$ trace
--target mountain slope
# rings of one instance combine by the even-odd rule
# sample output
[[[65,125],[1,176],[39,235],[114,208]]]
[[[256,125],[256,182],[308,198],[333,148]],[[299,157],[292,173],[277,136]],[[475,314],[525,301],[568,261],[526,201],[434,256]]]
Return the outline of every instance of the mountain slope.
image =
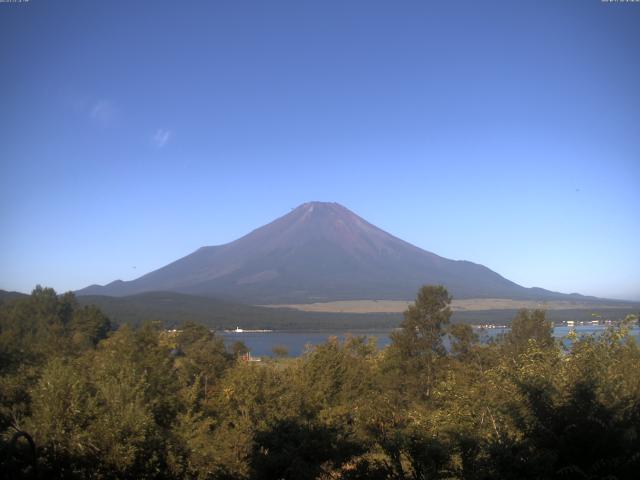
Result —
[[[0,303],[7,302],[9,302],[15,299],[28,297],[28,295],[19,292],[11,291],[0,290]]]
[[[412,299],[420,285],[432,283],[444,284],[456,298],[485,298],[544,299],[576,297],[536,288],[528,289],[508,280],[484,266],[466,261],[454,261],[421,249],[393,236],[369,223],[344,207],[335,203],[311,202],[300,206],[289,213],[235,241],[224,245],[203,247],[181,259],[132,281],[116,281],[104,286],[94,285],[78,291],[78,295],[99,295],[122,296],[153,291],[166,291],[234,299],[249,303],[297,303],[350,299]]]

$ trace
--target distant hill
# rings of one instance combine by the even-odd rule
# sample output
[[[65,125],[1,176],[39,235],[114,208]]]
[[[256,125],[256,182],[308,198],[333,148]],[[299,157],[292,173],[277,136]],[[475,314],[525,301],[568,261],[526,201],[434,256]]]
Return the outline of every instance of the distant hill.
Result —
[[[0,290],[0,303],[5,302],[7,302],[13,300],[17,298],[26,298],[28,295],[19,292],[11,291]]]
[[[238,326],[246,329],[257,328],[266,328],[278,330],[329,331],[369,331],[397,328],[403,317],[401,313],[345,313],[307,312],[287,308],[259,307],[225,301],[208,297],[200,297],[171,292],[149,292],[131,296],[119,297],[97,296],[82,296],[77,299],[83,305],[98,305],[115,324],[138,324],[150,320],[157,320],[167,327],[176,327],[186,321],[192,321],[217,330],[232,329]],[[602,306],[594,303],[592,308],[571,308],[547,311],[547,319],[558,323],[567,320],[590,321],[595,318],[617,320],[640,311],[640,304],[622,303],[618,307]],[[473,311],[453,311],[452,321],[475,324],[509,324],[518,309],[484,309]],[[0,305],[19,299],[29,298],[25,293],[0,291]]]
[[[383,231],[337,203],[310,202],[300,206],[291,212],[235,241],[224,245],[203,247],[185,257],[132,281],[116,281],[104,286],[94,285],[78,291],[77,295],[97,295],[124,296],[153,291],[168,291],[203,296],[220,297],[253,304],[288,303],[304,303],[356,299],[414,299],[418,288],[425,284],[444,284],[455,298],[497,298],[543,300],[587,298],[577,294],[568,295],[539,288],[525,288],[505,278],[486,267],[472,262],[451,260],[421,249]]]
[[[77,297],[80,303],[86,305],[97,305],[108,315],[111,320],[121,324],[138,324],[146,320],[158,320],[168,327],[178,326],[186,321],[192,321],[216,329],[232,329],[238,326],[245,329],[258,328],[268,328],[278,330],[305,330],[394,328],[400,323],[402,315],[397,313],[380,313],[356,314],[301,312],[296,310],[258,307],[234,303],[211,298],[194,296],[170,292],[150,292],[125,297],[89,296]]]
[[[204,297],[200,297],[170,292],[151,292],[124,297],[86,296],[78,297],[79,303],[98,305],[114,322],[121,323],[138,324],[146,320],[158,320],[168,327],[178,326],[188,320],[216,329],[231,329],[239,326],[246,329],[255,328],[268,328],[276,330],[349,330],[354,331],[396,328],[403,318],[402,313],[343,313],[305,312],[293,309],[257,307]],[[617,308],[608,307],[600,308],[595,303],[592,309],[579,308],[547,311],[547,319],[558,323],[567,320],[590,321],[596,318],[618,320],[629,314],[637,314],[640,310],[640,305],[622,304]],[[518,311],[517,309],[493,309],[474,311],[453,311],[452,321],[475,324],[509,324]]]

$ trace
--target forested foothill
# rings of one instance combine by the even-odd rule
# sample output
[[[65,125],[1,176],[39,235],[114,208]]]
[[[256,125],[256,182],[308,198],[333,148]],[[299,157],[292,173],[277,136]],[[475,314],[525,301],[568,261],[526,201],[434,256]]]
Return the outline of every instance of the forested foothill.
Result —
[[[116,327],[98,307],[79,305],[73,294],[58,295],[51,289],[37,287],[29,297],[8,299],[0,303],[0,472],[7,478],[246,479],[637,479],[640,468],[640,346],[629,333],[631,317],[600,335],[556,340],[543,310],[521,311],[513,318],[510,333],[483,345],[469,325],[450,322],[450,296],[442,286],[424,286],[386,348],[380,350],[372,339],[351,336],[342,342],[332,338],[296,359],[284,355],[258,362],[245,362],[241,343],[227,348],[220,337],[205,327],[189,322],[172,334],[156,323]]]

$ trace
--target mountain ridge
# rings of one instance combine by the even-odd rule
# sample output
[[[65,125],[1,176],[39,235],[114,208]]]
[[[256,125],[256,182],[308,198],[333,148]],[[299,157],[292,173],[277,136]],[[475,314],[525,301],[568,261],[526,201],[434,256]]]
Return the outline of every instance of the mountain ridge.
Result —
[[[413,299],[419,286],[429,283],[444,284],[455,298],[564,299],[575,298],[586,299],[594,297],[554,292],[537,287],[525,288],[482,265],[464,260],[451,260],[411,244],[375,226],[340,204],[324,202],[307,202],[273,221],[254,230],[234,241],[221,245],[201,247],[190,254],[131,281],[116,280],[104,286],[94,285],[75,292],[79,295],[123,296],[152,291],[169,291],[194,295],[213,296],[251,303],[308,303],[324,301],[359,299]]]

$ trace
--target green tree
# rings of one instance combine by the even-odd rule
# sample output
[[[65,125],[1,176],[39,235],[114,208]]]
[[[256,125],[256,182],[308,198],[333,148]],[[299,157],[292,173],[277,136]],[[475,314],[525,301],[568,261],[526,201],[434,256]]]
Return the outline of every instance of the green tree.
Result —
[[[475,347],[477,347],[479,341],[479,337],[473,330],[472,325],[458,323],[451,325],[448,332],[451,340],[451,353],[463,360],[468,360],[473,359]]]
[[[249,349],[243,341],[234,341],[232,345],[231,346],[231,351],[234,357],[236,358],[240,358],[245,355],[251,351]]]
[[[272,352],[275,356],[277,358],[284,358],[288,356],[289,352],[287,347],[282,345],[277,345],[272,348]]]
[[[183,386],[190,386],[196,381],[200,383],[202,396],[206,399],[214,385],[222,375],[225,370],[231,366],[235,357],[227,352],[223,340],[205,327],[189,322],[184,324],[176,340],[177,348],[183,355],[176,359],[176,366]]]
[[[40,469],[52,476],[80,477],[87,472],[91,459],[98,453],[91,435],[88,431],[96,420],[97,407],[93,391],[86,375],[86,370],[62,358],[52,358],[45,366],[38,382],[30,392],[32,401],[31,407],[32,415],[20,426],[32,434],[40,453]]]
[[[257,432],[255,436],[255,444],[250,461],[252,469],[251,479],[260,480],[293,480],[316,479],[324,471],[331,470],[340,465],[348,459],[361,453],[360,446],[345,438],[338,429],[325,426],[316,422],[300,421],[300,419],[284,419],[269,425],[268,429]]]
[[[547,320],[545,311],[539,309],[533,310],[521,309],[511,322],[511,331],[505,335],[505,345],[510,355],[514,358],[526,351],[530,340],[535,341],[540,348],[548,348],[553,346],[555,342],[553,335],[553,324]]]
[[[388,351],[388,365],[391,370],[390,374],[402,381],[411,392],[422,398],[428,398],[435,381],[438,362],[447,355],[443,342],[443,337],[451,315],[450,305],[451,297],[443,286],[435,286],[429,285],[421,287],[414,304],[409,306],[404,315],[400,330],[392,333],[390,337],[392,342]]]
[[[109,319],[97,306],[91,305],[78,308],[71,315],[69,326],[69,333],[74,344],[79,346],[82,345],[94,347],[101,340],[106,338],[112,327]]]

